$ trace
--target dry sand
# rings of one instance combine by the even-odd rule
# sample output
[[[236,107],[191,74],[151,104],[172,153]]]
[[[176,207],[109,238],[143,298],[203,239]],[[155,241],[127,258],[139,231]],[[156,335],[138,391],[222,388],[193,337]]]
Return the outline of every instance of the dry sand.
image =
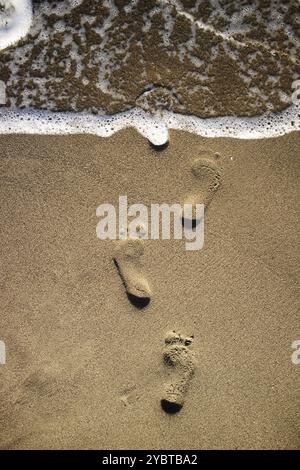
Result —
[[[59,137],[19,136],[0,136],[1,228],[0,232],[1,290],[0,337],[7,345],[7,365],[0,365],[0,446],[5,449],[52,448],[90,448],[105,449],[300,448],[300,367],[291,362],[291,343],[300,337],[299,303],[300,231],[299,208],[300,147],[299,132],[275,139],[256,141],[222,139],[204,139],[184,132],[172,132],[169,148],[158,153],[134,130],[125,130],[108,139],[86,136]],[[119,195],[127,195],[130,203],[175,202],[199,189],[190,169],[201,148],[221,153],[222,182],[205,216],[205,245],[202,251],[186,252],[183,241],[146,241],[143,257],[143,273],[151,288],[151,303],[140,311],[129,302],[113,261],[114,242],[96,239],[96,207],[103,202],[117,203]],[[193,349],[197,364],[182,410],[173,416],[165,413],[160,406],[166,375],[163,354],[165,334],[174,329],[186,335],[194,335]]]

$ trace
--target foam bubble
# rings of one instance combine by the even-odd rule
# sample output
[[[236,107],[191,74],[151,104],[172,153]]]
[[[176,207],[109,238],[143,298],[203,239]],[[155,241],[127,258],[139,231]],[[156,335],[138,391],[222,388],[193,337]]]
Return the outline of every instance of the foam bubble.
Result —
[[[14,44],[27,35],[32,22],[32,5],[31,0],[0,0],[0,50],[4,49]]]

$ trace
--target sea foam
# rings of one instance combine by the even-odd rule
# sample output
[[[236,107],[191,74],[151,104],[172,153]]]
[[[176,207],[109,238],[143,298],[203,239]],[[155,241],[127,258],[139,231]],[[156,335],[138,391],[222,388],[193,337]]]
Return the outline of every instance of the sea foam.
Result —
[[[291,105],[282,111],[263,114],[251,117],[228,116],[218,117],[201,117],[188,114],[188,109],[172,111],[164,109],[154,113],[138,107],[133,107],[128,111],[111,114],[94,114],[88,110],[84,112],[58,112],[51,108],[51,99],[39,90],[40,94],[46,103],[48,110],[35,109],[33,104],[27,97],[28,93],[34,95],[23,82],[21,93],[22,101],[18,104],[11,99],[10,105],[0,108],[0,134],[20,133],[25,134],[92,134],[107,138],[118,131],[127,127],[133,127],[155,145],[162,145],[168,141],[169,129],[182,130],[206,137],[229,137],[241,139],[257,139],[275,137],[300,129],[300,99],[287,96],[284,102]],[[0,0],[0,50],[14,44],[28,33],[32,20],[32,2],[28,0]],[[55,26],[46,28],[43,22],[49,13],[54,12],[60,18],[81,4],[84,0],[66,0],[58,3],[41,2],[35,13],[35,18],[30,31],[32,36],[41,38],[52,44],[51,34],[57,31],[65,32],[66,45],[76,44],[64,21],[57,21]],[[109,70],[108,63],[114,59],[107,42],[108,32],[114,31],[113,22],[118,15],[118,10],[113,0],[106,0],[104,4],[108,11],[102,26],[96,28],[102,43],[93,46],[100,58],[99,67],[99,80],[96,84],[102,92],[109,93],[111,88],[108,77],[113,75],[114,69]],[[195,19],[193,15],[182,10],[181,2],[177,0],[169,0],[161,3],[162,12],[166,17],[165,31],[171,31],[174,20],[170,12],[174,5],[176,14],[185,16],[193,26],[197,24],[199,29],[212,31],[213,26],[208,26]],[[15,50],[15,63],[11,67],[12,79],[6,83],[7,90],[14,91],[13,96],[19,96],[13,86],[15,80],[18,84],[23,75],[17,76],[18,66],[23,65],[25,55],[34,47],[30,42]],[[59,80],[56,76],[47,76],[42,79],[34,76],[34,84],[37,89],[41,82],[50,83]],[[224,39],[224,48],[227,40],[237,42],[227,35],[232,34],[232,29],[228,32],[215,32]],[[137,7],[138,0],[134,0],[126,5],[126,15]],[[82,21],[94,21],[92,16],[82,15]],[[80,56],[74,52],[78,60],[76,67],[80,72]],[[38,62],[31,65],[41,71],[42,64]],[[77,32],[81,37],[85,35],[82,27]],[[111,99],[116,99],[117,93],[111,91]],[[171,98],[177,99],[176,88]],[[138,99],[131,106],[140,106]],[[157,8],[149,12],[150,16],[156,12]],[[72,103],[72,99],[68,96],[68,103]],[[40,51],[46,51],[45,44]],[[88,79],[83,78],[83,86]],[[192,39],[195,32],[192,26]],[[215,8],[214,15],[220,11]],[[147,92],[141,95],[147,98]],[[20,103],[24,109],[18,109]],[[144,27],[148,25],[146,18]],[[67,71],[67,61],[64,69]],[[71,108],[76,109],[75,103]],[[201,82],[196,86],[201,87]]]
[[[0,5],[0,50],[4,49],[14,44],[27,35],[32,22],[32,5],[31,0],[1,0]]]
[[[293,131],[300,130],[300,103],[294,103],[285,111],[253,117],[231,117],[201,118],[194,116],[180,114],[167,111],[154,115],[139,108],[134,108],[126,112],[102,116],[85,113],[59,112],[52,112],[40,110],[12,110],[5,108],[0,109],[0,134],[40,134],[47,135],[70,134],[92,134],[102,137],[108,137],[124,128],[133,127],[154,145],[159,146],[165,144],[169,138],[169,129],[182,130],[206,137],[229,137],[241,139],[256,139],[277,137]]]

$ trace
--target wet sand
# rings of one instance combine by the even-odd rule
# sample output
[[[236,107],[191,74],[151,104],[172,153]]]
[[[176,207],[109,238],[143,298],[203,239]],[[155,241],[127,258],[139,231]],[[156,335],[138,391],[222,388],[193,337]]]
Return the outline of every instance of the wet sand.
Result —
[[[127,110],[137,106],[154,110],[162,108],[185,114],[192,114],[201,117],[218,116],[253,116],[285,109],[292,104],[293,84],[300,75],[300,53],[298,13],[299,0],[280,2],[273,0],[253,1],[213,1],[141,0],[137,1],[111,0],[104,2],[83,0],[75,7],[71,8],[70,1],[51,2],[33,0],[33,23],[28,35],[18,43],[17,47],[12,47],[0,52],[0,79],[6,83],[6,106],[13,108],[25,107],[61,111],[82,111],[98,114],[114,113]]]
[[[299,302],[300,230],[299,209],[300,145],[299,132],[268,140],[205,139],[183,132],[171,132],[170,146],[158,153],[134,130],[124,130],[107,139],[89,136],[0,136],[0,262],[1,313],[0,318],[0,339],[6,343],[7,363],[0,366],[0,447],[5,449],[54,448],[139,449],[269,448],[300,449],[300,366],[291,362],[291,343],[300,337]],[[119,195],[127,195],[129,203],[178,202],[188,193],[197,193],[199,183],[192,177],[191,168],[201,149],[217,152],[223,180],[205,215],[205,243],[202,251],[186,252],[183,241],[146,240],[141,269],[151,288],[151,302],[143,309],[138,309],[129,301],[113,260],[114,242],[96,239],[96,207],[105,201],[117,205]],[[163,359],[165,335],[171,330],[194,336],[193,350],[197,365],[180,413],[168,415],[160,406],[167,374]]]

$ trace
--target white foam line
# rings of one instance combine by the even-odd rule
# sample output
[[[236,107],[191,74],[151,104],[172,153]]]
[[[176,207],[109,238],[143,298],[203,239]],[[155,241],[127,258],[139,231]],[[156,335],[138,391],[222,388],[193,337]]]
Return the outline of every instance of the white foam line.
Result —
[[[86,113],[56,112],[28,109],[30,110],[14,110],[6,108],[0,109],[0,134],[30,134],[53,135],[76,134],[91,134],[103,137],[107,137],[124,128],[133,127],[155,145],[162,145],[168,141],[168,130],[173,129],[185,131],[206,137],[229,137],[241,139],[256,139],[276,137],[300,129],[300,104],[292,104],[288,109],[278,113],[271,113],[256,117],[223,117],[203,118],[175,113],[165,112],[159,116],[154,116],[139,108],[134,108],[126,112],[113,115],[106,115],[100,116]]]
[[[85,113],[61,112],[55,112],[31,109],[27,110],[14,110],[3,108],[0,111],[0,134],[41,134],[45,135],[78,134],[91,134],[103,137],[107,137],[124,128],[133,127],[145,137],[149,139],[155,145],[160,145],[164,143],[168,140],[168,130],[163,120],[148,113],[138,108],[134,108],[127,112],[101,116]]]
[[[174,129],[186,131],[202,136],[209,137],[230,137],[240,139],[257,139],[277,137],[300,129],[300,103],[292,105],[285,110],[277,113],[270,113],[259,116],[251,117],[243,117],[231,116],[207,118],[205,119],[194,116],[166,112],[164,116],[164,121],[169,129]]]
[[[1,2],[5,10],[0,12],[0,50],[4,49],[14,44],[27,35],[32,22],[32,5],[31,0],[2,0]]]

